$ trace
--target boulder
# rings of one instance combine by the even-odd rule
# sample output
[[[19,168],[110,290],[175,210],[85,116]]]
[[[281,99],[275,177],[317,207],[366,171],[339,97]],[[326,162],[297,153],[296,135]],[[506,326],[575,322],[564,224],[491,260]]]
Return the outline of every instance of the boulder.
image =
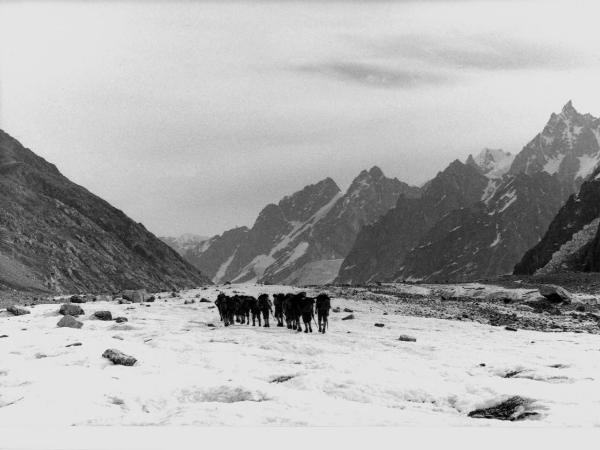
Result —
[[[16,305],[11,305],[6,308],[8,312],[16,316],[24,315],[32,313],[29,310]]]
[[[70,315],[65,315],[57,324],[58,327],[65,327],[79,329],[83,326],[83,323],[79,321],[74,317]]]
[[[571,297],[568,291],[563,288],[559,286],[553,285],[545,285],[539,288],[540,294],[544,297],[550,302],[555,303],[571,303]]]
[[[344,317],[340,320],[351,320],[355,319],[355,316],[352,314],[349,315]]]
[[[116,349],[108,349],[103,352],[102,357],[109,359],[112,363],[116,365],[133,366],[138,360],[132,356],[126,354]]]
[[[415,338],[411,336],[405,335],[401,335],[398,339],[399,341],[410,342],[416,342],[416,338]]]
[[[126,300],[132,301],[132,302],[136,303],[140,303],[146,301],[149,297],[145,289],[140,289],[136,290],[127,290],[122,292],[121,296]]]
[[[66,315],[75,316],[84,315],[84,310],[78,305],[76,304],[64,303],[59,310],[59,314]]]
[[[502,402],[501,402],[494,406],[487,408],[477,409],[468,413],[468,417],[515,421],[516,420],[522,420],[528,417],[537,416],[538,412],[533,412],[530,407],[533,401],[518,396],[514,396]]]
[[[112,313],[109,311],[96,311],[93,316],[97,319],[105,321],[109,321],[112,320]]]
[[[86,299],[83,297],[78,295],[74,295],[70,297],[69,301],[72,303],[80,304],[86,302]]]
[[[125,317],[117,317],[116,319],[115,317],[115,322],[118,323],[123,323],[128,321],[129,320]]]

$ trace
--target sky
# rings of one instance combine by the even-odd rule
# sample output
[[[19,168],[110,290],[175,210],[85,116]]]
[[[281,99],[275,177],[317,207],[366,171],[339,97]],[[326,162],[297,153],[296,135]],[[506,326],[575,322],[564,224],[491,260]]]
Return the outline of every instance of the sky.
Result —
[[[209,236],[239,225],[251,226],[262,207],[328,176],[344,190],[361,170],[377,165],[389,176],[419,186],[452,162],[488,147],[517,152],[542,129],[551,113],[559,111],[570,98],[579,111],[600,115],[600,38],[598,28],[600,2],[571,0],[487,1],[248,0],[244,1],[73,1],[0,1],[0,127],[59,168],[63,174],[114,205],[158,235],[177,235],[188,232]]]

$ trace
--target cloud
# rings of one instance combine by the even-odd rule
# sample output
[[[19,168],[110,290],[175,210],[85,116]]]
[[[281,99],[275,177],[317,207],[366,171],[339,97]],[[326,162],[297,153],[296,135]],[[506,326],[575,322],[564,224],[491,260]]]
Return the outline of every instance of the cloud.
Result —
[[[325,62],[306,64],[296,66],[295,69],[301,72],[326,76],[370,86],[376,87],[387,88],[399,87],[406,88],[411,88],[426,84],[438,84],[450,81],[447,76],[440,73],[409,69],[386,67],[384,65],[361,62],[327,61]]]
[[[376,54],[394,59],[412,59],[442,67],[487,70],[562,69],[579,66],[584,63],[584,57],[575,49],[569,49],[553,43],[536,42],[505,36],[491,35],[444,35],[436,36],[406,35],[385,40],[370,45],[375,49]]]

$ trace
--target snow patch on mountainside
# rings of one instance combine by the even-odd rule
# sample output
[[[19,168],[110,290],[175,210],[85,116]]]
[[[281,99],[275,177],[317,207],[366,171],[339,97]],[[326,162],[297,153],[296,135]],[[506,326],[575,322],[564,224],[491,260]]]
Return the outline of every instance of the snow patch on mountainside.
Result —
[[[545,165],[544,164],[543,170],[551,175],[557,173],[563,160],[565,156],[565,154],[560,154],[553,158],[548,158]]]
[[[491,179],[500,178],[507,173],[515,157],[512,153],[499,149],[493,149],[485,148],[477,155],[473,157],[473,160],[477,166],[481,169],[486,176]]]
[[[579,169],[575,176],[575,179],[580,178],[586,179],[594,170],[600,162],[600,153],[594,155],[584,155],[578,158],[579,160]]]
[[[239,275],[232,281],[235,282],[242,280],[246,281],[250,283],[255,282],[260,278],[261,278],[268,267],[276,261],[272,256],[263,254],[257,256],[244,267]],[[246,277],[251,274],[253,274],[253,277],[247,280]]]
[[[219,268],[215,276],[212,281],[216,283],[222,282],[227,270],[237,253],[237,247],[236,249],[232,254]]]
[[[564,264],[568,257],[574,254],[593,239],[598,229],[600,222],[600,218],[597,218],[583,227],[580,231],[574,233],[571,239],[563,244],[552,256],[551,260],[543,267],[537,270],[535,274],[547,274],[562,270],[567,269]]]

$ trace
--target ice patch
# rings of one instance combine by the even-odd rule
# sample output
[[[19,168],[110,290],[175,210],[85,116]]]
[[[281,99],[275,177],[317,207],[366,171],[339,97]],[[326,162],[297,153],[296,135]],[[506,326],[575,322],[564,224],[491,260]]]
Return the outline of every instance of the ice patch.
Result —
[[[565,154],[561,154],[553,158],[549,158],[544,166],[542,170],[550,174],[551,175],[557,173],[563,160],[565,156]]]
[[[579,157],[579,169],[575,176],[575,179],[580,178],[586,179],[594,170],[597,166],[600,161],[600,153],[597,154],[592,156],[590,155],[586,155]]]

